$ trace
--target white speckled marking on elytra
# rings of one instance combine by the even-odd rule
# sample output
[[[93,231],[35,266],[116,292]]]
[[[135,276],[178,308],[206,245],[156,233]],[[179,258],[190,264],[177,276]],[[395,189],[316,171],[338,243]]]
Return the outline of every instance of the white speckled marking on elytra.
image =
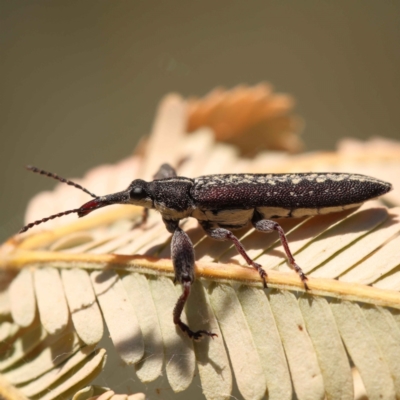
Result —
[[[356,174],[336,173],[312,173],[303,175],[299,174],[253,174],[239,174],[213,175],[205,176],[194,179],[195,184],[198,188],[202,188],[212,186],[228,184],[234,185],[247,184],[264,184],[275,185],[278,183],[289,183],[296,185],[304,181],[323,183],[329,180],[336,182],[347,180],[353,181],[377,183],[383,183],[376,179]],[[173,182],[176,180],[172,179],[169,181]]]
[[[305,179],[309,181],[314,181],[318,176],[318,175],[314,173],[315,174],[310,174],[303,177]]]
[[[336,175],[332,174],[327,174],[327,178],[334,181],[341,181],[345,179],[345,178],[349,176],[347,174],[347,176],[343,174]]]

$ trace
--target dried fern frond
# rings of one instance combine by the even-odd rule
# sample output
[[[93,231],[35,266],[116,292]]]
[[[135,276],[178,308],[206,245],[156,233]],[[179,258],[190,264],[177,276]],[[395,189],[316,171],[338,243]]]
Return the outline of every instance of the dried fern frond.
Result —
[[[127,395],[129,394],[117,394],[112,390],[108,388],[94,385],[90,385],[80,390],[73,396],[72,400],[116,400],[145,400],[145,395],[142,393],[138,393]]]
[[[251,87],[241,85],[229,90],[218,87],[202,98],[190,98],[188,105],[188,121],[187,128],[188,132],[193,132],[202,127],[209,127],[214,131],[216,140],[234,145],[240,150],[241,154],[248,156],[253,155],[265,149],[274,150],[282,150],[296,153],[304,147],[299,136],[303,124],[300,118],[292,114],[294,100],[290,95],[274,93],[270,84],[262,83]]]
[[[263,289],[257,272],[247,267],[229,243],[210,241],[192,218],[182,223],[195,245],[197,278],[184,317],[193,328],[210,329],[219,335],[213,340],[191,341],[176,328],[172,320],[172,309],[182,289],[172,283],[173,271],[169,247],[170,236],[156,213],[151,213],[146,226],[139,227],[142,209],[131,206],[117,206],[103,209],[79,220],[59,219],[11,239],[0,248],[0,267],[4,271],[0,295],[1,334],[0,393],[8,399],[65,399],[122,399],[143,398],[142,392],[151,398],[188,398],[227,399],[232,396],[248,399],[292,399],[355,398],[353,376],[360,376],[363,385],[357,391],[359,396],[366,392],[369,398],[393,399],[400,396],[400,292],[399,256],[400,207],[389,209],[379,202],[369,202],[357,210],[297,220],[280,220],[296,258],[309,277],[310,292],[306,293],[297,275],[288,269],[278,237],[244,229],[238,235],[251,256],[269,270],[269,290]],[[212,133],[205,128],[190,136],[184,136],[187,114],[186,105],[178,96],[169,96],[161,105],[152,135],[148,140],[146,157],[134,156],[116,165],[102,167],[90,172],[80,183],[99,194],[114,192],[127,186],[134,177],[150,178],[162,160],[179,166],[179,174],[186,176],[230,172],[266,172],[280,164],[282,173],[295,167],[301,157],[310,170],[318,170],[324,161],[340,167],[341,155],[336,153],[293,157],[266,153],[253,160],[239,158],[231,146],[213,143]],[[29,221],[79,205],[87,200],[77,191],[78,200],[65,194],[73,190],[60,185],[54,192],[40,195],[31,202],[26,217]],[[367,163],[355,156],[352,167],[360,172]],[[394,159],[388,164],[380,158],[378,168],[399,168]],[[65,198],[71,199],[70,205],[62,204]]]

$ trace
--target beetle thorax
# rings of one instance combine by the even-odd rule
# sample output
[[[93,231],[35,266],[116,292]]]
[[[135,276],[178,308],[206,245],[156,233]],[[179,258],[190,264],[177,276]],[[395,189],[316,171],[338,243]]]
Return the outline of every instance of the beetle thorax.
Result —
[[[190,190],[194,183],[192,179],[181,177],[175,177],[163,179],[155,180],[149,184],[150,191],[153,198],[154,206],[166,219],[181,219],[190,216],[194,208],[194,205],[190,195]]]

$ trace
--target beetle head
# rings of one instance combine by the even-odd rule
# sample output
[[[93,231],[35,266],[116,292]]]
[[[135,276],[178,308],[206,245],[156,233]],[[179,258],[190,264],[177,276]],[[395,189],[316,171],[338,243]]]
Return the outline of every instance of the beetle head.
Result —
[[[148,183],[140,179],[134,180],[125,191],[123,191],[103,196],[96,196],[81,186],[73,182],[60,177],[58,175],[51,173],[29,166],[28,169],[34,172],[49,176],[62,182],[66,183],[84,191],[94,197],[94,199],[82,205],[80,208],[68,210],[33,222],[28,224],[21,229],[20,233],[24,232],[36,225],[40,224],[59,217],[73,213],[77,213],[79,217],[83,217],[95,210],[109,205],[118,204],[130,204],[149,208],[153,208],[153,201],[150,195]]]
[[[79,217],[85,216],[96,209],[115,204],[130,204],[144,207],[151,208],[153,203],[148,191],[148,183],[140,179],[136,179],[130,184],[127,190],[104,196],[98,197],[82,205],[77,213]]]

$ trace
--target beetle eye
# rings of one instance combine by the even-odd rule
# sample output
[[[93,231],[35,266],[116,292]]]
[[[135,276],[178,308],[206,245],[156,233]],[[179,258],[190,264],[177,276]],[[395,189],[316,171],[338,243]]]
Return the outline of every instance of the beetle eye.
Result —
[[[139,186],[132,188],[130,192],[130,198],[135,199],[141,199],[147,196],[146,192],[145,191],[142,187],[137,187]]]

